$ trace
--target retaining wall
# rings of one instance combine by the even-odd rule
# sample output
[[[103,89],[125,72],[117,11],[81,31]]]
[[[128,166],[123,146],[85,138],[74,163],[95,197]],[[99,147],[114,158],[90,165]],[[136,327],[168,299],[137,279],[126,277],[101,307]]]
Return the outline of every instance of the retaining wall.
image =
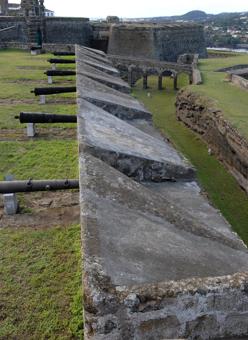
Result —
[[[207,142],[211,149],[226,166],[234,176],[242,187],[248,192],[248,143],[246,139],[242,137],[238,130],[233,127],[224,117],[221,111],[213,108],[213,105],[205,98],[195,93],[192,93],[187,90],[181,90],[178,94],[176,103],[177,109],[177,118],[182,121],[189,127],[201,135],[203,139]]]
[[[232,83],[238,86],[243,89],[248,90],[248,79],[245,79],[244,77],[233,74],[232,73],[231,78]]]

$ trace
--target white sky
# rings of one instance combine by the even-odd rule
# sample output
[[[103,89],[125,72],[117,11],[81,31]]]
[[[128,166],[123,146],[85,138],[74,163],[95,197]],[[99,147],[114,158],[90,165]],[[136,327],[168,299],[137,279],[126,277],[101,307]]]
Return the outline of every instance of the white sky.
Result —
[[[248,0],[178,0],[120,0],[122,1],[114,0],[68,0],[70,1],[62,0],[45,0],[45,6],[49,9],[55,11],[56,16],[73,16],[94,18],[99,17],[104,18],[109,15],[116,15],[120,17],[126,17],[130,18],[135,17],[142,17],[163,16],[183,14],[192,10],[202,10],[208,13],[216,14],[222,12],[239,12],[248,11]],[[10,0],[9,2],[20,2],[20,0]]]

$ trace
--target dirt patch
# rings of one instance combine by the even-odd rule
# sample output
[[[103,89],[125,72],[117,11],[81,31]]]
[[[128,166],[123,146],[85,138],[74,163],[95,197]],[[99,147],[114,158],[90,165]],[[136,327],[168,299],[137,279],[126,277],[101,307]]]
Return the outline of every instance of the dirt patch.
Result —
[[[38,97],[35,99],[26,99],[22,100],[18,99],[0,99],[0,105],[9,105],[7,106],[15,105],[30,104],[35,105],[39,101]],[[76,99],[72,98],[55,98],[55,97],[48,99],[50,98],[46,97],[46,104],[71,104],[76,104]]]
[[[0,105],[12,105],[29,104],[36,104],[36,101],[33,99],[26,99],[22,100],[18,99],[6,98],[8,99],[0,99]]]
[[[39,140],[40,139],[46,140],[59,139],[63,139],[76,140],[77,136],[77,133],[76,128],[48,128],[36,127],[36,131],[37,133],[35,137],[35,139]],[[26,129],[25,128],[21,128],[19,129],[2,129],[1,132],[0,137],[0,141],[26,141],[30,140],[30,137],[27,137]]]
[[[15,67],[18,69],[25,70],[44,70],[44,66],[34,66],[28,65],[30,66],[19,66]]]
[[[20,213],[13,216],[8,216],[4,214],[3,203],[1,199],[0,204],[0,228],[11,227],[21,227],[44,228],[55,226],[66,226],[72,224],[76,224],[80,223],[79,194],[77,191],[68,191],[64,192],[60,191],[61,192],[45,192],[27,193],[18,195],[20,203]]]
[[[48,81],[45,79],[38,80],[32,79],[19,79],[15,80],[10,80],[6,81],[6,83],[13,84],[33,84],[44,85],[48,85]],[[54,84],[67,85],[70,83],[75,82],[75,81],[68,79],[58,79],[54,80],[53,78],[53,86]]]

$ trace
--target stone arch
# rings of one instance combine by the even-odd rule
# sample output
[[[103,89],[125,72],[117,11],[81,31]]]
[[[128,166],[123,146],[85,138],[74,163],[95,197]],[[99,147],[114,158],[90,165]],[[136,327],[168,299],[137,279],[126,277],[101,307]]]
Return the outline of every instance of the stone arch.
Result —
[[[177,77],[178,77],[183,74],[187,75],[189,80],[189,84],[192,84],[192,72],[190,72],[185,70],[181,70],[177,72]]]

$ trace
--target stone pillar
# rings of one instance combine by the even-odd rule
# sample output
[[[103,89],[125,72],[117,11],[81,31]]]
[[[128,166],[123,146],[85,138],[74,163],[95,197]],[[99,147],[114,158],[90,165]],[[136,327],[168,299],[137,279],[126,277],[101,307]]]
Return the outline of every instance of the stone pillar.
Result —
[[[174,86],[174,90],[178,90],[177,84],[178,76],[176,75],[174,75],[174,79],[173,84]]]
[[[5,194],[3,195],[4,207],[4,211],[6,215],[15,215],[18,211],[18,203],[16,195],[13,193],[9,193],[11,194]]]
[[[143,89],[147,89],[148,87],[148,78],[147,74],[144,74],[143,77]]]
[[[129,71],[128,69],[128,84],[131,86],[129,87],[133,87],[133,72],[131,68]]]
[[[189,75],[189,84],[193,84],[193,75],[191,72]]]
[[[160,75],[158,77],[158,90],[162,90],[163,89],[162,85],[163,81],[163,77],[164,76]]]
[[[30,137],[34,137],[36,133],[35,124],[33,123],[27,123],[27,136]]]
[[[46,96],[44,95],[40,95],[40,104],[42,105],[46,104]]]

